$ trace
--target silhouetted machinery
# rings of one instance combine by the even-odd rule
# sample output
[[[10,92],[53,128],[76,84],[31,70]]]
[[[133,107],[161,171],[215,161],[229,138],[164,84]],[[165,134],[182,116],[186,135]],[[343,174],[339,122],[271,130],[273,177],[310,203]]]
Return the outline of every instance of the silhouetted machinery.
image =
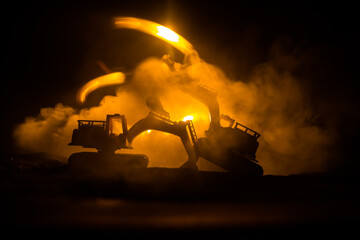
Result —
[[[147,103],[148,106],[151,110],[147,117],[140,120],[128,130],[126,119],[124,115],[117,114],[113,115],[107,115],[106,121],[100,121],[78,120],[78,129],[74,129],[70,145],[78,145],[87,148],[96,148],[99,152],[84,152],[72,154],[69,159],[69,166],[74,169],[96,170],[103,170],[106,168],[120,168],[112,170],[122,171],[122,168],[127,169],[133,167],[147,167],[149,161],[146,155],[140,154],[121,154],[115,153],[116,150],[125,149],[132,149],[132,141],[141,133],[148,130],[157,130],[173,134],[180,138],[192,163],[196,163],[197,159],[194,147],[196,136],[195,130],[191,120],[175,122],[170,120],[170,116],[163,108],[158,98],[153,97],[149,97]]]
[[[127,134],[128,132],[126,119],[124,115],[114,114],[116,115],[107,115],[106,121],[78,120],[78,129],[73,129],[72,142],[68,145],[77,145],[82,146],[85,148],[95,148],[99,152],[85,152],[75,153],[70,156],[68,163],[71,169],[79,171],[92,172],[98,171],[102,172],[106,171],[111,167],[116,172],[120,171],[124,168],[133,167],[147,167],[149,161],[147,156],[142,154],[115,154],[115,151],[119,149],[132,149],[127,139]]]
[[[220,116],[219,105],[214,91],[204,86],[196,85],[191,85],[183,88],[182,90],[200,101],[208,107],[211,119],[209,128],[206,132],[206,137],[197,139],[196,133],[193,124],[191,120],[177,122],[170,120],[170,115],[164,109],[158,97],[152,96],[148,98],[146,103],[151,112],[146,117],[140,120],[128,129],[125,116],[117,114],[113,115],[107,115],[106,121],[100,121],[78,120],[78,128],[73,131],[72,141],[69,145],[78,145],[87,148],[96,148],[99,152],[86,152],[76,153],[70,156],[68,165],[72,168],[82,168],[87,165],[92,169],[99,170],[106,166],[111,166],[111,168],[124,168],[135,167],[146,168],[149,162],[147,156],[140,154],[121,154],[115,153],[116,150],[123,149],[131,149],[133,140],[141,133],[148,130],[156,130],[173,134],[180,138],[188,155],[188,160],[180,167],[187,168],[197,169],[196,163],[200,157],[205,159],[221,167],[229,172],[244,176],[263,176],[263,170],[261,166],[257,164],[256,153],[259,144],[257,140],[260,136],[260,134],[225,115]],[[226,127],[220,126],[220,119],[226,120],[230,124]]]
[[[256,154],[259,144],[257,140],[260,136],[260,134],[249,128],[237,122],[233,119],[226,115],[220,115],[219,105],[217,99],[217,93],[208,87],[195,84],[189,84],[191,85],[184,86],[182,90],[207,106],[210,114],[210,123],[209,128],[206,132],[206,138],[200,138],[195,142],[194,146],[197,157],[201,157],[217,165],[230,172],[245,176],[263,176],[263,170],[256,159]],[[224,127],[220,125],[221,118],[229,123],[228,127]]]

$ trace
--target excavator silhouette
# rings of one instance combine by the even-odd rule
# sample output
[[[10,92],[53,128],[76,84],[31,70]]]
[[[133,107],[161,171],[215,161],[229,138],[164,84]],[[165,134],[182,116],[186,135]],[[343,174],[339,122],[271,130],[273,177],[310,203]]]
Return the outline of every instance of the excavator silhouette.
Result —
[[[170,120],[170,114],[165,111],[158,97],[154,96],[148,97],[146,104],[150,110],[149,114],[144,118],[135,123],[130,129],[128,129],[126,119],[124,115],[117,114],[113,115],[107,115],[106,121],[78,120],[78,129],[74,129],[70,145],[77,145],[86,148],[96,148],[99,152],[82,152],[72,154],[69,158],[69,166],[73,169],[83,169],[85,165],[97,172],[106,166],[110,166],[119,170],[133,168],[147,168],[149,161],[146,155],[140,154],[123,154],[115,153],[116,150],[132,148],[132,143],[137,136],[141,133],[148,130],[156,130],[173,134],[179,137],[188,155],[188,159],[180,168],[186,168],[197,169],[197,162],[200,157],[205,159],[219,166],[228,172],[243,176],[263,176],[263,168],[257,163],[256,154],[259,144],[257,140],[260,136],[260,134],[249,128],[237,122],[233,119],[226,115],[220,115],[219,105],[217,99],[216,92],[209,88],[201,85],[193,84],[189,84],[182,87],[182,91],[198,100],[207,106],[210,113],[210,124],[206,133],[206,137],[197,139],[196,133],[193,124],[191,120],[178,122]],[[219,124],[221,119],[229,122],[229,126],[223,127]]]

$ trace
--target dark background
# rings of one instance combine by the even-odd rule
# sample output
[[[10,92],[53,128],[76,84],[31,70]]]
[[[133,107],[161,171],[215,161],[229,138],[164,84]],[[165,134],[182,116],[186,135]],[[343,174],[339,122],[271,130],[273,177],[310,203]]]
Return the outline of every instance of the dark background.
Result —
[[[170,1],[60,1],[32,3],[14,2],[1,6],[1,104],[4,109],[1,115],[1,160],[7,160],[0,163],[0,229],[15,236],[34,234],[46,237],[92,236],[96,233],[103,238],[112,234],[123,237],[127,234],[161,237],[159,232],[168,231],[170,237],[191,237],[198,233],[224,237],[226,233],[236,237],[284,238],[337,237],[342,239],[356,234],[359,213],[358,178],[359,117],[358,76],[357,66],[359,53],[358,8],[349,1],[318,3],[302,1]],[[69,172],[66,164],[56,161],[46,154],[15,155],[11,134],[16,124],[22,123],[26,116],[37,116],[41,108],[61,103],[80,109],[74,96],[81,85],[103,73],[95,61],[102,60],[113,70],[129,72],[142,60],[150,56],[160,57],[169,51],[178,62],[183,56],[161,41],[145,34],[129,30],[115,30],[112,26],[113,16],[132,16],[151,20],[170,27],[190,41],[203,59],[218,66],[231,78],[246,82],[256,66],[265,62],[271,62],[280,54],[276,67],[290,71],[299,82],[318,117],[316,124],[327,129],[336,127],[338,155],[331,173],[282,176],[266,176],[259,178],[245,178],[225,173],[188,171],[184,169],[150,168],[134,170],[116,177],[83,176]],[[95,91],[89,98],[98,99],[112,89]]]
[[[338,144],[342,157],[339,166],[347,171],[354,170],[358,166],[356,150],[359,142],[358,137],[359,104],[358,99],[358,79],[359,33],[357,23],[357,9],[353,3],[344,1],[340,3],[317,3],[302,1],[247,2],[221,1],[97,1],[72,2],[62,1],[47,3],[32,3],[11,4],[2,7],[2,58],[1,70],[2,74],[1,103],[5,110],[1,118],[1,153],[8,156],[13,150],[11,133],[16,124],[23,122],[26,116],[37,116],[41,107],[53,107],[59,102],[78,108],[75,98],[76,92],[82,84],[102,73],[95,61],[102,60],[112,69],[120,68],[124,71],[130,71],[142,60],[150,56],[161,56],[169,50],[169,46],[146,35],[128,30],[117,31],[112,28],[112,18],[116,16],[132,16],[148,19],[170,27],[190,41],[199,52],[203,59],[220,67],[231,78],[246,81],[254,66],[270,60],[274,43],[279,45],[283,54],[295,56],[301,62],[293,72],[307,91],[309,98],[324,117],[334,116],[337,120]],[[175,58],[181,61],[181,55],[172,49]]]

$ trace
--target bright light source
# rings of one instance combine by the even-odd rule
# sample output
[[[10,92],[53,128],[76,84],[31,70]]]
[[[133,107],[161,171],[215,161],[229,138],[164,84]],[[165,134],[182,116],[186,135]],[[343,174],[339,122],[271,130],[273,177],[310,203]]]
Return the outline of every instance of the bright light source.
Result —
[[[194,118],[194,117],[190,115],[189,115],[185,117],[184,117],[183,121],[185,122],[186,121],[195,119]]]
[[[181,36],[170,29],[157,23],[143,19],[136,18],[132,17],[118,17],[114,19],[115,27],[118,28],[124,28],[137,30],[153,36],[158,38],[167,42],[180,51],[185,55],[194,56],[198,56],[197,51],[193,47],[191,43]]]
[[[156,27],[158,31],[156,34],[164,38],[169,41],[175,42],[179,42],[179,35],[175,33],[175,32],[168,28],[163,26],[158,26]]]

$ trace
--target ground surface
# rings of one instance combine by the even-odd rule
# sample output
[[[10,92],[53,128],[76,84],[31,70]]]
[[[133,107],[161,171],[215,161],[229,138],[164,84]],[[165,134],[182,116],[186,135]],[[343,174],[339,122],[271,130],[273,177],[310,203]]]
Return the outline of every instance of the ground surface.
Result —
[[[38,236],[50,229],[57,236],[73,236],[68,234],[78,233],[83,236],[130,233],[134,235],[168,233],[173,237],[198,233],[209,235],[229,233],[237,233],[237,237],[273,236],[291,238],[334,236],[343,237],[356,233],[360,210],[357,184],[354,177],[348,177],[323,174],[288,176],[266,176],[259,178],[243,178],[223,172],[196,172],[191,170],[158,168],[136,169],[120,174],[94,175],[79,174],[69,171],[67,164],[58,161],[45,154],[19,156],[6,159],[2,162],[0,183],[1,193],[1,229],[18,235],[34,233]]]

